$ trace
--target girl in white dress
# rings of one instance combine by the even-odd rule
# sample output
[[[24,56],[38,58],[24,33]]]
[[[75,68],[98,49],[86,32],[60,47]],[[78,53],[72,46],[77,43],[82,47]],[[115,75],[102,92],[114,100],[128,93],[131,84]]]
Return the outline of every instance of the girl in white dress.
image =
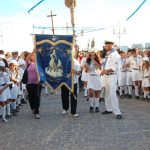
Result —
[[[145,101],[148,97],[149,100],[150,96],[149,98],[150,89],[149,91],[150,85],[150,62],[148,61],[150,61],[148,57],[144,57],[143,59],[142,70],[141,68],[142,76],[142,85],[144,93],[143,101],[144,99]]]
[[[84,96],[87,97],[87,85],[88,77],[88,73],[85,72],[86,62],[86,60],[88,56],[88,52],[86,52],[85,57],[82,58],[81,63],[82,72],[81,79],[83,81],[84,85]]]
[[[90,112],[92,113],[94,109],[95,106],[95,112],[99,112],[99,102],[100,92],[102,88],[101,80],[99,70],[100,72],[100,66],[101,66],[98,58],[96,54],[94,49],[92,49],[88,52],[90,52],[89,55],[88,59],[86,61],[86,68],[85,70],[88,74],[88,79],[87,86],[89,98],[90,104]]]
[[[19,86],[18,88],[20,80],[20,79],[18,67],[18,62],[15,60],[11,60],[9,64],[9,71],[8,71],[10,78],[11,84],[10,88],[11,98],[10,98],[11,100],[12,114],[15,115],[17,114],[15,113],[19,111],[15,108],[17,108],[17,104],[16,102],[19,92]]]
[[[139,83],[140,77],[140,63],[141,63],[136,54],[136,49],[132,49],[132,57],[133,55],[131,62],[130,67],[131,65],[132,71],[132,79],[135,89],[135,98],[138,99],[139,99],[139,91],[140,81]]]
[[[2,121],[7,122],[6,117],[6,110],[7,100],[8,96],[7,98],[7,93],[8,93],[6,89],[9,87],[9,84],[7,80],[6,81],[8,74],[6,73],[5,66],[5,65],[3,61],[0,61],[0,104],[2,112]]]

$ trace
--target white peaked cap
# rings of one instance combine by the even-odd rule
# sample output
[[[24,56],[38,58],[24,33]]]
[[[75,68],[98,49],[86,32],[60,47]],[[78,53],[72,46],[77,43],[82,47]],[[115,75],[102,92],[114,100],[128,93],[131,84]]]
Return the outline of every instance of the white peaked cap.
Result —
[[[5,67],[5,63],[2,61],[0,61],[0,65],[1,67]]]
[[[4,58],[6,57],[2,54],[0,54],[0,58]]]
[[[19,65],[17,61],[16,60],[12,60],[9,62],[9,66],[10,64],[14,64],[18,66]]]
[[[19,51],[15,49],[10,52],[14,53]]]
[[[90,52],[96,52],[96,49],[95,48],[91,48],[87,51]]]
[[[144,57],[143,60],[144,61],[150,61],[148,57]]]

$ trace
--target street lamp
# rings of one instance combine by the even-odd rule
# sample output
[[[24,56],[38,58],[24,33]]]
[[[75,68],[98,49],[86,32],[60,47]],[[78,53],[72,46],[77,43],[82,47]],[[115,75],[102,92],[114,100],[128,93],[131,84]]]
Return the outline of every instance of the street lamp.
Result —
[[[118,27],[119,28],[115,28],[114,26],[113,30],[113,34],[116,35],[118,35],[119,45],[118,43],[119,47],[120,48],[121,35],[126,34],[126,28],[121,28],[120,25],[120,21]]]

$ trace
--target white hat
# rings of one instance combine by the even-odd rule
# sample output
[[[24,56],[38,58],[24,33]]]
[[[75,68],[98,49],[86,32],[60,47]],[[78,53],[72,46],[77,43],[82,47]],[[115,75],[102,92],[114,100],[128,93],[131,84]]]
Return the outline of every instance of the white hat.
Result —
[[[96,49],[95,48],[91,48],[87,51],[90,52],[96,52]]]
[[[0,61],[0,65],[1,67],[5,67],[5,63],[2,61]]]
[[[143,60],[144,61],[150,61],[148,57],[144,57]]]
[[[26,64],[24,60],[23,59],[19,59],[18,63],[20,64],[18,65],[25,65]]]
[[[9,62],[9,66],[10,64],[14,64],[18,66],[19,65],[17,61],[16,60],[12,60]]]
[[[18,53],[18,50],[13,50],[10,52],[14,53]]]
[[[6,57],[2,54],[0,54],[0,58],[4,58]]]

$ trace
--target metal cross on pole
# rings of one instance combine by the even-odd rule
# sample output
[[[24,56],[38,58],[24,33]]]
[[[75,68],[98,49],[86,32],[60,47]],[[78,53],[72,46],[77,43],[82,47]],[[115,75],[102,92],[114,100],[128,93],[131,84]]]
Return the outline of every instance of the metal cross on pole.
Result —
[[[54,30],[55,32],[54,28],[53,17],[57,15],[52,14],[52,10],[50,15],[47,15],[47,17],[51,17],[52,27],[52,31],[54,36]]]

